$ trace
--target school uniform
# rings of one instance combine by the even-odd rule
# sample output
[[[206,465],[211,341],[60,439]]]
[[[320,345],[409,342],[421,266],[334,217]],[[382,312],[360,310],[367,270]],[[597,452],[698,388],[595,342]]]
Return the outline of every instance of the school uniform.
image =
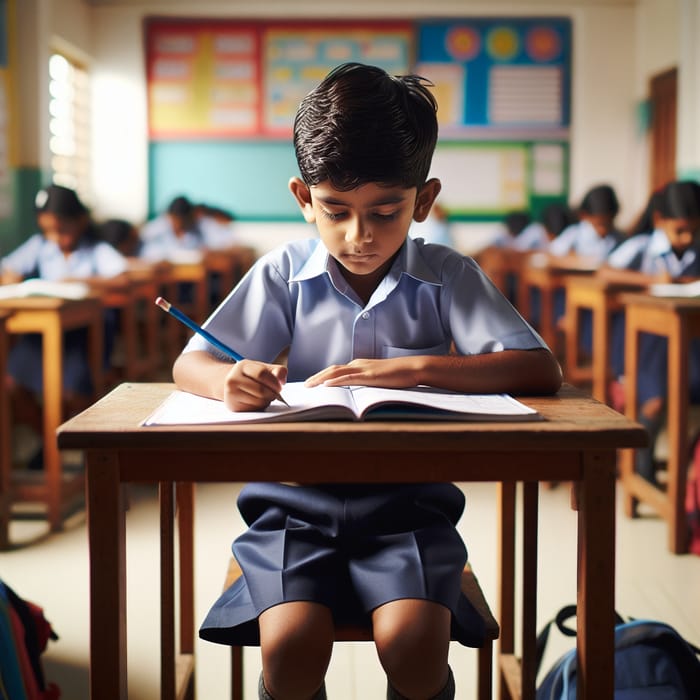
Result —
[[[685,276],[700,276],[700,246],[692,246],[683,252],[680,258],[675,254],[665,233],[658,229],[649,234],[639,234],[627,240],[610,255],[607,262],[611,267],[634,270],[650,275],[667,274],[673,279]],[[637,380],[638,398],[640,405],[652,398],[667,396],[667,341],[663,337],[642,332],[639,339],[639,372]],[[613,314],[611,337],[611,364],[616,377],[624,374],[624,311]],[[700,403],[700,339],[695,338],[691,340],[689,369],[690,379],[690,398],[693,403]]]
[[[555,238],[548,244],[548,251],[551,255],[560,256],[572,254],[593,259],[599,262],[603,262],[624,239],[623,233],[614,229],[601,238],[589,221],[583,220],[568,226]]]
[[[478,646],[483,638],[482,622],[459,588],[467,551],[455,527],[465,506],[462,493],[454,484],[296,485],[246,484],[237,503],[248,528],[231,546],[245,574],[212,606],[199,631],[202,638],[224,644],[258,644],[257,616],[272,605],[295,600],[318,601],[330,607],[337,621],[367,617],[374,608],[397,598],[416,598],[436,601],[452,610],[453,635],[464,644]],[[542,340],[472,261],[449,248],[409,237],[366,306],[344,280],[338,265],[318,238],[290,243],[262,257],[204,325],[209,331],[245,357],[271,362],[288,347],[288,380],[300,381],[331,364],[346,363],[355,358],[388,358],[409,355],[447,355],[453,342],[460,354],[470,354],[546,347]],[[202,337],[194,336],[183,351],[204,350],[221,359],[228,360]]]
[[[108,243],[84,236],[73,251],[67,257],[54,242],[46,239],[41,233],[36,233],[2,260],[3,269],[12,271],[26,279],[36,277],[51,281],[58,281],[71,278],[113,277],[127,271],[127,260]],[[22,335],[11,348],[8,360],[8,371],[17,383],[38,394],[42,394],[43,382],[43,371],[41,337],[37,334]],[[93,390],[86,350],[86,334],[83,328],[64,333],[63,379],[64,391],[90,395]],[[114,330],[114,320],[107,314],[105,333],[105,350],[108,354]]]
[[[549,243],[547,249],[550,254],[556,256],[575,255],[586,258],[598,263],[603,263],[624,239],[624,234],[614,229],[603,237],[598,234],[590,222],[583,220],[567,226],[560,234]],[[590,311],[586,310],[581,313],[581,346],[584,351],[590,354],[592,350],[592,315]],[[556,323],[564,316],[566,303],[564,289],[555,290],[553,305]]]
[[[532,222],[525,227],[518,235],[512,238],[509,247],[514,250],[525,251],[544,250],[549,246],[550,240],[544,227],[540,222]]]
[[[230,225],[220,223],[211,217],[202,217],[192,224],[190,229],[180,236],[176,234],[169,218],[165,213],[142,225],[140,233],[142,244],[139,256],[152,261],[159,261],[171,259],[174,253],[181,251],[198,251],[204,249],[223,249],[233,245],[234,239]]]

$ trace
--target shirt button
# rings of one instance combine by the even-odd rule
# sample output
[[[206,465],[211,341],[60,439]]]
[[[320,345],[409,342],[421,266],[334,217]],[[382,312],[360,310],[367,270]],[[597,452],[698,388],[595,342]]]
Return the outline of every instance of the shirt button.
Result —
[[[362,318],[366,320],[369,319],[370,315],[370,313],[368,312],[363,312],[362,314]]]

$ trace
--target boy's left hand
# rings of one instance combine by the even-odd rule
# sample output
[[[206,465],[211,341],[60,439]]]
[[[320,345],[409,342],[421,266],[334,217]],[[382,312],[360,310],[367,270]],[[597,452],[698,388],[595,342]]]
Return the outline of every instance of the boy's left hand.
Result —
[[[356,359],[345,365],[332,365],[311,376],[305,381],[305,385],[310,387],[322,384],[330,386],[362,385],[393,388],[404,388],[417,386],[419,359],[416,355],[390,359]]]

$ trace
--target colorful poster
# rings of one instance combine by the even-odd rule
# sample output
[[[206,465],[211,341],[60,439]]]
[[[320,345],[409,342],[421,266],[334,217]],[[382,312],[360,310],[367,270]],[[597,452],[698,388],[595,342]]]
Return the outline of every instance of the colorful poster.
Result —
[[[318,84],[332,68],[343,63],[353,61],[380,66],[392,74],[404,74],[410,71],[410,51],[413,39],[413,27],[409,25],[332,25],[315,26],[306,25],[297,27],[290,26],[268,27],[264,34],[264,74],[265,94],[264,131],[290,133],[293,119],[300,102],[306,94]]]
[[[149,125],[152,138],[171,138],[199,136],[243,136],[257,134],[260,130],[260,112],[259,31],[254,26],[226,23],[198,23],[171,21],[160,21],[149,27],[147,45]]]
[[[555,132],[559,137],[570,123],[571,21],[564,18],[472,18],[461,20],[430,21],[419,24],[417,55],[418,71],[432,79],[449,108],[439,114],[442,126],[455,129],[474,127],[495,130],[508,129],[512,132],[534,130]]]

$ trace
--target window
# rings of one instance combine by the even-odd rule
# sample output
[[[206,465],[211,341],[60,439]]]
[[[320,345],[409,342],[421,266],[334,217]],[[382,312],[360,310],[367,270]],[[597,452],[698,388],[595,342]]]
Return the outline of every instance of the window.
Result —
[[[53,182],[76,190],[82,200],[90,201],[90,121],[89,76],[85,67],[78,64],[60,53],[54,53],[49,59],[49,92],[50,134],[49,147],[51,155],[51,169]]]

